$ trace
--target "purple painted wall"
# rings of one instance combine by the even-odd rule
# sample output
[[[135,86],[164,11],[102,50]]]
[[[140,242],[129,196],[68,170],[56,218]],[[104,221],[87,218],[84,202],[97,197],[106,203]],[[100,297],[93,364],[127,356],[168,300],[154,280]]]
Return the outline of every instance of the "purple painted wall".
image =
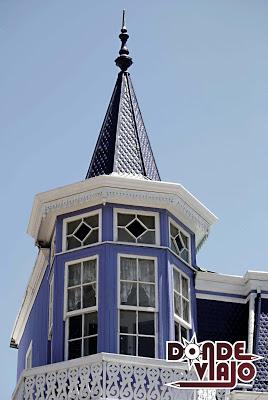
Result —
[[[48,360],[48,308],[49,290],[48,279],[49,269],[47,266],[46,271],[39,289],[38,293],[27,321],[25,329],[20,342],[18,351],[17,374],[17,378],[18,380],[25,366],[25,358],[29,345],[32,339],[32,366],[34,367],[47,364]]]

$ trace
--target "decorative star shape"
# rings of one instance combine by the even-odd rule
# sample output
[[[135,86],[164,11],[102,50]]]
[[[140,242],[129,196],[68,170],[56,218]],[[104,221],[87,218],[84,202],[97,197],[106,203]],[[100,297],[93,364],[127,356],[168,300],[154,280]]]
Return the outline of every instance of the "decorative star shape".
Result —
[[[202,342],[198,343],[196,336],[196,334],[194,334],[191,339],[190,341],[184,338],[183,337],[184,352],[184,356],[181,361],[187,361],[189,369],[190,371],[191,369],[196,362],[201,363],[202,361],[202,355],[201,348]]]

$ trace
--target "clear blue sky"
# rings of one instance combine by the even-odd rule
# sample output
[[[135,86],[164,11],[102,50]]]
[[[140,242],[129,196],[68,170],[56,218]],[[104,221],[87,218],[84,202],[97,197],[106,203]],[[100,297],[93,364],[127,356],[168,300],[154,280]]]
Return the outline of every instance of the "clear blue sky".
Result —
[[[266,0],[206,0],[200,1],[184,0],[108,1],[78,0],[0,0],[0,69],[1,185],[2,221],[1,300],[2,320],[0,333],[1,375],[1,399],[8,400],[15,385],[16,367],[16,350],[8,348],[10,335],[36,255],[33,240],[25,234],[35,193],[78,181],[84,178],[115,81],[117,73],[114,63],[119,47],[118,37],[122,8],[127,8],[127,23],[130,35],[129,48],[135,64],[131,68],[133,81],[163,181],[180,182],[221,219],[198,256],[198,265],[223,273],[242,274],[248,269],[267,270],[267,218],[268,80],[268,4]]]

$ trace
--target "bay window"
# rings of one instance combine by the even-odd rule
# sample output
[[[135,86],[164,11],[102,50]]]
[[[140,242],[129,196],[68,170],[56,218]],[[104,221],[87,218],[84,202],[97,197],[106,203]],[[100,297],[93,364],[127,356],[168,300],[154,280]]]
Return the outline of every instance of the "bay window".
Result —
[[[170,227],[170,246],[171,250],[175,253],[184,261],[188,264],[192,263],[191,262],[190,241],[191,243],[190,237],[191,236],[187,233],[173,221],[170,220],[169,229]]]
[[[156,357],[156,317],[157,309],[156,286],[156,264],[155,259],[139,257],[120,256],[119,267],[120,288],[119,311],[119,346],[121,354],[135,355],[139,356],[152,357]]]

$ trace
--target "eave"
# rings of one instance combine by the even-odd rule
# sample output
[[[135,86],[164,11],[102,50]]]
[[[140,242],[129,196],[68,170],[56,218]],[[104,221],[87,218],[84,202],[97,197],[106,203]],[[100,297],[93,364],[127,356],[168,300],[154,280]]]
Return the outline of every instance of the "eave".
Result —
[[[135,177],[126,176],[102,175],[80,182],[75,183],[38,194],[35,196],[29,224],[27,232],[38,242],[45,243],[50,241],[55,222],[57,216],[66,213],[99,204],[111,203],[150,207],[167,209],[192,230],[196,236],[196,246],[198,247],[204,240],[208,236],[211,226],[218,220],[216,216],[180,184],[146,180]]]

